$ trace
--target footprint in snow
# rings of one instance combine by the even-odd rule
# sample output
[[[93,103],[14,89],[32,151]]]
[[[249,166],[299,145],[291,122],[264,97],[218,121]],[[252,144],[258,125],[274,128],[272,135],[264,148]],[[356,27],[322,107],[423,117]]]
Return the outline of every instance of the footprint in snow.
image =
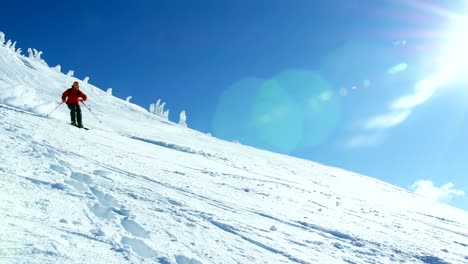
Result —
[[[91,195],[90,190],[87,186],[91,183],[91,179],[88,175],[80,173],[72,172],[70,175],[70,179],[66,179],[64,182],[68,185],[71,186],[79,192],[84,193],[82,194]],[[56,171],[61,169],[62,168],[66,170],[65,168],[59,166],[55,166]]]
[[[146,238],[150,238],[150,232],[146,230],[132,219],[129,219],[130,211],[123,206],[111,195],[99,190],[95,187],[90,185],[92,181],[90,176],[85,174],[72,172],[70,178],[72,179],[65,181],[79,191],[86,192],[90,191],[97,200],[97,202],[92,205],[88,205],[89,210],[97,217],[107,220],[113,220],[119,216],[125,216],[121,221],[121,225],[127,232],[136,237]],[[147,258],[156,257],[157,253],[142,241],[137,239],[134,239],[123,236],[122,239],[122,243],[129,247],[137,254],[142,257]],[[101,170],[94,170],[93,174],[103,177],[112,177],[113,172]]]
[[[93,188],[90,188],[91,191],[102,205],[108,207],[113,207],[120,208],[120,206],[116,199],[112,197],[112,196],[106,193],[100,191],[95,188],[91,187]]]
[[[71,164],[63,160],[58,160],[58,163],[62,166],[67,168],[71,168],[72,166]]]
[[[67,184],[71,186],[79,192],[84,193],[90,193],[90,190],[81,182],[73,180],[64,180],[65,184]]]
[[[49,165],[51,170],[57,172],[57,173],[67,175],[68,173],[67,169],[63,167],[58,165],[51,164]]]
[[[175,256],[177,264],[201,264],[203,263],[193,258],[189,258],[182,255],[178,255],[176,256]]]
[[[126,246],[130,247],[132,251],[141,257],[146,258],[153,258],[158,256],[157,252],[150,247],[145,243],[142,241],[138,239],[134,239],[130,238],[124,236],[124,237],[121,238],[121,243]]]
[[[90,184],[91,182],[91,177],[88,175],[80,173],[72,172],[70,176],[71,178],[84,184]]]
[[[93,206],[89,206],[90,211],[97,217],[109,220],[113,220],[115,217],[111,208],[102,206],[101,204],[97,203],[96,202]]]
[[[121,224],[125,230],[133,235],[138,237],[149,238],[150,232],[146,231],[145,229],[135,222],[127,217],[121,220]]]

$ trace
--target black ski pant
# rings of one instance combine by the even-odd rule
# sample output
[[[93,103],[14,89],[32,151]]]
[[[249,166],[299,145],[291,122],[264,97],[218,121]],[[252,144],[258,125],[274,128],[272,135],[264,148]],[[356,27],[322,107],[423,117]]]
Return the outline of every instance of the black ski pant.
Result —
[[[67,105],[70,110],[70,115],[72,124],[73,123],[77,123],[78,125],[82,125],[82,116],[81,109],[79,105],[80,104],[69,104]]]

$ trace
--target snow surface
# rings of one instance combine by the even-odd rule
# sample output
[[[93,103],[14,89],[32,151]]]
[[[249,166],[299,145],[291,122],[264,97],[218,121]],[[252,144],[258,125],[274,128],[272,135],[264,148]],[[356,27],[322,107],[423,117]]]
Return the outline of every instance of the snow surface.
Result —
[[[92,129],[87,131],[68,125],[69,115],[67,106],[60,106],[49,118],[45,117],[59,104],[61,94],[76,78],[61,73],[34,59],[21,56],[0,45],[0,213],[0,263],[175,263],[179,264],[222,263],[468,263],[468,212],[435,202],[373,178],[312,162],[223,141],[165,120],[132,103],[119,99],[88,83],[82,83],[81,89],[88,95],[88,105],[103,123],[99,123],[87,109],[83,108],[84,124]]]

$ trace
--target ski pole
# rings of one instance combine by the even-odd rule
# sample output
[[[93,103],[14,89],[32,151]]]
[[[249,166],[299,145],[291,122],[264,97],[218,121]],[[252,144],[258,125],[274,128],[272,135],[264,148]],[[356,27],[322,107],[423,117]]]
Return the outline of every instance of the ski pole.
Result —
[[[58,109],[58,107],[60,107],[63,103],[64,102],[61,103],[53,110],[48,114],[47,115],[48,118],[54,111]]]
[[[99,119],[92,111],[84,102],[80,102],[84,105],[85,105],[85,106],[93,115],[102,125],[101,119],[100,121]]]

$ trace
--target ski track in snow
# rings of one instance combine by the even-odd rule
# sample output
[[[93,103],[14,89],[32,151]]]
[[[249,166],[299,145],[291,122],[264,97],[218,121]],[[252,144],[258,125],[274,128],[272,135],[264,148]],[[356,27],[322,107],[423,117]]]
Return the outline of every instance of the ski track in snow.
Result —
[[[0,226],[0,263],[148,263],[181,264],[218,263],[424,263],[429,264],[468,263],[468,216],[466,212],[427,200],[378,180],[318,164],[222,141],[157,118],[132,105],[117,99],[88,84],[82,86],[89,96],[95,112],[109,114],[103,118],[106,125],[100,125],[85,111],[85,119],[94,129],[87,131],[67,126],[67,109],[59,108],[52,118],[44,118],[50,112],[65,85],[74,79],[55,72],[37,61],[11,54],[0,45],[0,209],[4,216]]]
[[[47,158],[52,159],[54,163],[49,163],[49,169],[57,174],[61,174],[70,176],[62,183],[50,182],[29,177],[22,177],[41,188],[48,188],[64,192],[73,196],[84,198],[88,201],[89,212],[88,217],[94,222],[109,222],[116,221],[120,224],[121,236],[113,241],[107,241],[103,238],[107,233],[97,227],[88,234],[77,232],[65,231],[70,235],[74,235],[108,244],[116,252],[123,254],[126,259],[130,251],[142,258],[158,258],[158,253],[144,242],[144,238],[151,239],[150,232],[146,230],[131,217],[131,210],[125,208],[112,195],[98,189],[96,183],[94,183],[93,178],[103,179],[107,181],[112,181],[112,177],[123,176],[127,177],[176,191],[182,194],[201,200],[205,200],[207,204],[223,210],[229,210],[234,213],[239,211],[239,207],[230,206],[225,203],[195,193],[186,189],[156,180],[148,176],[135,174],[90,160],[86,156],[79,157],[102,168],[95,170],[90,174],[74,172],[70,162],[60,159],[60,155],[67,154],[48,145],[44,148],[40,148],[39,142],[33,142],[30,151],[31,156],[41,159]],[[183,208],[184,204],[168,197],[164,201],[177,209],[171,209],[173,214],[185,218],[190,222],[205,221],[224,231],[240,238],[260,248],[285,257],[292,262],[301,263],[311,263],[285,252],[248,237],[238,232],[235,228],[214,219],[212,215],[206,213]],[[243,210],[283,224],[317,233],[326,238],[334,237],[337,241],[331,245],[339,250],[349,247],[345,244],[349,242],[354,246],[360,248],[354,252],[369,256],[369,261],[374,256],[378,254],[378,250],[374,249],[367,250],[366,243],[350,235],[338,231],[328,230],[320,226],[301,221],[291,222],[287,220],[282,220],[270,215],[246,208]],[[213,177],[225,176],[237,180],[250,180],[246,177],[225,173],[223,174],[201,170],[197,172]],[[427,263],[446,263],[434,256],[416,255],[412,257]],[[35,204],[45,212],[47,211],[48,200],[40,200]],[[324,245],[315,241],[306,241],[302,243],[291,241],[297,245],[308,248],[307,244]],[[293,188],[288,184],[266,180],[253,180],[259,182],[273,184],[279,184],[288,188]],[[44,254],[50,256],[57,256],[52,252],[44,252],[39,249],[35,249],[34,254]],[[396,253],[407,258],[412,255],[396,249],[389,249]],[[141,199],[137,195],[127,191],[127,195],[136,199]],[[179,262],[189,258],[178,255]],[[170,261],[166,257],[159,257],[160,261]],[[61,219],[61,223],[70,223],[65,219]],[[179,172],[173,174],[184,175],[188,174]],[[17,131],[10,127],[8,131]],[[383,245],[372,245],[378,248]],[[29,135],[25,138],[31,140]],[[428,215],[424,215],[428,217],[435,217]],[[76,154],[71,154],[76,158]],[[444,221],[447,219],[438,219]],[[197,260],[193,260],[195,264]]]

